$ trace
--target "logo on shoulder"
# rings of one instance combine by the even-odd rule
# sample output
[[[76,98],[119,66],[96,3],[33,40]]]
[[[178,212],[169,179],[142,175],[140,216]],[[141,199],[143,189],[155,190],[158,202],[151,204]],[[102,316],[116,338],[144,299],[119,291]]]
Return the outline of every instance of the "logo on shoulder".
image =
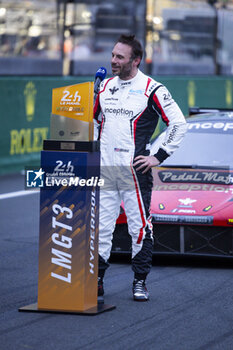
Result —
[[[148,92],[149,94],[156,88],[156,86],[160,85],[159,84],[155,82],[149,87]]]
[[[172,97],[170,93],[168,92],[163,94],[164,101],[167,101],[171,99]]]

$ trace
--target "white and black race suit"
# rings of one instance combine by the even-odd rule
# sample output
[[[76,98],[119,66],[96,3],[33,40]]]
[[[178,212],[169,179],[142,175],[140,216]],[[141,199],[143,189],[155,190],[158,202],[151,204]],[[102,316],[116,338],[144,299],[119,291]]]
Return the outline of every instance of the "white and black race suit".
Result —
[[[135,274],[135,278],[144,279],[151,268],[153,242],[150,212],[150,207],[152,184],[152,177],[151,170],[144,174],[133,167],[134,158],[139,155],[150,155],[150,140],[160,117],[167,124],[166,137],[155,156],[161,162],[174,152],[179,145],[186,131],[186,123],[183,114],[166,87],[139,71],[133,79],[125,81],[121,80],[118,76],[104,80],[100,86],[100,90],[95,103],[94,112],[94,121],[100,124],[98,135],[101,146],[101,176],[107,185],[100,190],[100,213],[99,236],[99,276],[107,268],[112,244],[112,236],[119,213],[121,201],[123,201],[127,220],[129,233],[132,238],[132,268]]]

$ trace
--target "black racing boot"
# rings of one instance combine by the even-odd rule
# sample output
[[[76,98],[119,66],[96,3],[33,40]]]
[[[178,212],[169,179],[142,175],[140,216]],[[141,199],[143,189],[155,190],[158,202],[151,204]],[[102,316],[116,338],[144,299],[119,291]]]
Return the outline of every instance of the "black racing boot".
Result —
[[[102,277],[98,277],[98,300],[97,298],[99,304],[100,303],[104,303],[104,290],[103,283],[103,279]]]
[[[146,286],[145,281],[146,280],[140,280],[134,279],[133,284],[133,297],[135,301],[148,301],[149,299],[149,293]]]

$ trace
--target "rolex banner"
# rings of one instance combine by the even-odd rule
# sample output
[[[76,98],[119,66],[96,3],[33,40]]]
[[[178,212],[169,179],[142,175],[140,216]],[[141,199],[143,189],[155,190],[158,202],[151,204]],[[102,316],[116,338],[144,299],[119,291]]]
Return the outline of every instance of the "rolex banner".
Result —
[[[50,131],[50,139],[59,140],[89,141],[93,141],[93,110],[94,88],[94,82],[87,82],[84,83],[68,86],[53,89],[52,96],[52,109]]]
[[[100,156],[99,152],[72,152],[42,151],[41,158],[41,166],[44,172],[43,185],[40,196],[40,226],[39,249],[38,310],[47,310],[75,312],[87,310],[97,306],[98,247],[98,217],[100,180],[99,175],[99,166]]]

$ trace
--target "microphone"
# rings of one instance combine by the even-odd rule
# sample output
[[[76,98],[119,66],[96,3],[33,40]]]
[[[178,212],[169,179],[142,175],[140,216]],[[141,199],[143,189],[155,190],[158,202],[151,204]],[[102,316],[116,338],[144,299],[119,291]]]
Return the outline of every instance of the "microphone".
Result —
[[[95,105],[97,97],[99,90],[100,83],[105,79],[107,72],[106,68],[104,67],[100,67],[97,71],[95,75],[94,90],[94,105]],[[94,118],[94,138],[96,141],[99,137],[99,129],[98,122],[100,122],[101,118],[99,113],[99,115],[96,121]]]
[[[99,86],[101,82],[105,79],[107,72],[106,68],[104,67],[100,67],[97,71],[95,75],[94,89],[94,93],[97,94],[98,94],[99,90]]]

